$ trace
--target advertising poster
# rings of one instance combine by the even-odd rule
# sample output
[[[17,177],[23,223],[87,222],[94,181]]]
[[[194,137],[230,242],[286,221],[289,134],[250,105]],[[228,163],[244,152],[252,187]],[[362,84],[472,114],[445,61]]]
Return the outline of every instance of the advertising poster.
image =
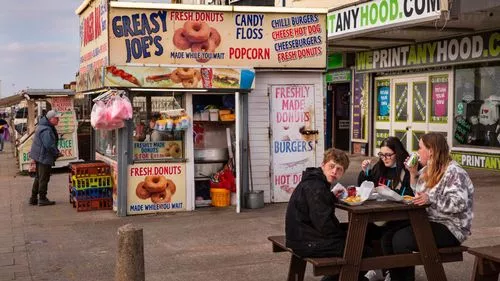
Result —
[[[314,134],[313,120],[314,112],[314,85],[273,85],[271,91],[271,100],[272,110],[271,114],[272,130],[272,184],[273,202],[287,202],[291,194],[300,181],[303,171],[308,167],[315,166],[315,150],[317,134]]]
[[[96,152],[95,155],[95,159],[98,160],[102,161],[110,166],[111,170],[112,182],[112,187],[113,207],[113,211],[117,211],[118,181],[118,172],[117,161],[114,160],[102,155],[102,154]]]
[[[413,97],[412,101],[413,109],[413,118],[412,118],[414,122],[425,122],[426,120],[426,113],[427,87],[427,83],[425,82],[415,82],[417,83],[413,83]]]
[[[395,102],[396,100],[395,109],[395,121],[407,121],[408,117],[408,85],[407,83],[403,83],[401,84],[396,84],[395,89]]]
[[[390,136],[389,131],[390,130],[382,129],[376,129],[375,132],[376,138],[375,136],[376,146],[377,148],[381,146],[380,145],[384,139],[388,138]]]
[[[448,119],[448,81],[447,77],[431,77],[432,102],[431,103],[431,116],[430,121],[433,123],[447,123]]]
[[[476,168],[494,171],[500,171],[500,155],[490,154],[472,153],[468,152],[452,151],[451,153],[452,159],[465,168]]]
[[[134,159],[137,160],[165,159],[182,157],[182,141],[160,141],[156,142],[133,142],[134,150]]]
[[[287,13],[220,11],[170,10],[136,9],[112,7],[110,11],[109,26],[110,65],[143,64],[213,65],[226,66],[283,67],[326,68],[326,14]]]
[[[150,163],[146,164],[138,164],[130,165],[128,171],[127,215],[177,211],[186,210],[186,190],[185,167],[185,163],[171,163],[157,164]]]
[[[368,129],[368,117],[369,94],[368,95],[369,87],[369,80],[367,74],[359,73],[354,74],[354,84],[352,114],[352,140],[361,141],[367,141]]]
[[[108,57],[108,19],[107,15],[108,11],[108,0],[91,0],[87,8],[79,15],[80,23],[79,27],[80,41],[80,61],[79,70],[76,79],[76,91],[79,92],[94,89],[101,88],[103,84],[103,67],[107,65]]]
[[[377,110],[376,121],[389,121],[390,109],[390,81],[388,80],[378,80],[380,81],[376,81],[377,101]]]
[[[254,88],[254,83],[255,71],[252,69],[226,68],[198,67],[161,67],[153,66],[149,67],[135,66],[109,66],[105,68],[105,77],[104,82],[105,86],[114,87],[135,87],[158,88],[194,88],[217,89],[250,89]]]

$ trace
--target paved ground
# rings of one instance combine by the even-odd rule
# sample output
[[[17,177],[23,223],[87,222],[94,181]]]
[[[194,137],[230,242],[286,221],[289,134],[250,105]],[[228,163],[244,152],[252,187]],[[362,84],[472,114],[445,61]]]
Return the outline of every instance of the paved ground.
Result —
[[[32,181],[30,177],[17,175],[11,146],[7,144],[6,150],[0,153],[0,260],[0,280],[44,281],[91,280],[113,280],[117,239],[117,228],[127,223],[133,223],[144,228],[145,259],[146,263],[146,281],[233,280],[286,280],[289,257],[288,253],[273,254],[266,237],[270,235],[282,234],[284,230],[283,220],[286,204],[271,204],[257,210],[245,210],[240,214],[236,214],[233,208],[204,208],[193,212],[118,218],[112,211],[76,212],[68,202],[67,189],[67,174],[61,172],[53,176],[49,188],[49,198],[57,201],[57,205],[45,207],[31,206],[27,203]],[[499,186],[500,174],[471,169],[470,173],[476,186],[475,203],[475,216],[472,236],[466,243],[467,247],[500,244],[500,219],[498,214],[500,197]],[[449,281],[465,281],[470,279],[473,261],[472,257],[466,253],[464,262],[447,264],[446,270]],[[353,158],[351,169],[345,177],[345,182],[353,182],[361,158]],[[422,267],[417,267],[417,281],[426,280]],[[306,281],[321,279],[312,276],[309,266]],[[346,220],[345,213],[339,212],[340,220]]]

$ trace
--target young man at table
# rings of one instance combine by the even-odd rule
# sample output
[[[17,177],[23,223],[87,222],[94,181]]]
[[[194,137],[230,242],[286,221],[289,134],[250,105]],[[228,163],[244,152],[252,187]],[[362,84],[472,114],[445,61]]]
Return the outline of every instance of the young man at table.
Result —
[[[332,184],[340,179],[349,166],[349,159],[346,153],[337,149],[329,149],[325,152],[323,161],[320,167],[316,168],[311,167],[306,169],[302,175],[302,179],[292,194],[287,207],[285,223],[286,239],[286,246],[292,249],[297,254],[302,257],[339,257],[343,256],[346,239],[346,235],[345,226],[342,226],[335,215],[335,209],[334,205],[337,200],[336,195],[344,191],[344,188],[334,188],[332,193],[331,188]],[[337,280],[338,276],[325,276],[321,281],[330,281]],[[367,272],[362,272],[360,276],[359,280],[369,280],[363,276]],[[365,246],[365,256],[369,256],[370,250]]]

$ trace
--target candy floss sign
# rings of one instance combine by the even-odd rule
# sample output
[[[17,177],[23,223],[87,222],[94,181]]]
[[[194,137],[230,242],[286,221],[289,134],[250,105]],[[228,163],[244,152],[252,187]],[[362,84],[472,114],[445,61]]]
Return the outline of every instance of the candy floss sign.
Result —
[[[171,64],[227,66],[284,67],[326,68],[326,14],[241,12],[231,11],[218,11],[154,10],[111,7],[109,25],[110,65],[141,64]]]
[[[271,92],[272,98],[272,144],[273,173],[272,177],[273,187],[273,202],[284,202],[288,201],[291,194],[300,181],[302,174],[306,167],[314,166],[315,147],[316,135],[307,133],[313,131],[314,101],[314,85],[274,85]]]

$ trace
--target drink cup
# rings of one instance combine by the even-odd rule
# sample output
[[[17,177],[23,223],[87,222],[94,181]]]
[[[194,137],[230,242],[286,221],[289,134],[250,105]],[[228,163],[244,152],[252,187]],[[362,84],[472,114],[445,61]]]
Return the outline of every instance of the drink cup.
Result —
[[[349,197],[355,197],[357,195],[356,188],[355,186],[350,186],[347,188],[348,196]]]
[[[419,155],[418,154],[414,152],[415,153],[411,153],[408,159],[406,164],[407,164],[408,167],[412,167],[418,164],[419,159]]]
[[[255,73],[253,70],[248,69],[244,69],[242,70],[241,71],[240,88],[243,89],[251,89],[254,81]]]

